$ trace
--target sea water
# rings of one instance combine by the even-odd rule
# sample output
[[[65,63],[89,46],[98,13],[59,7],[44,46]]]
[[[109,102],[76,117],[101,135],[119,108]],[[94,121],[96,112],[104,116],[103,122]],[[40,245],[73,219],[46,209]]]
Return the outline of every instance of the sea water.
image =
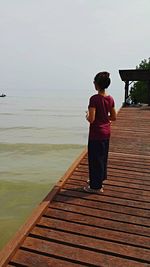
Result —
[[[8,96],[5,98],[0,98],[0,201],[1,205],[0,212],[0,248],[2,248],[24,222],[33,210],[47,194],[66,171],[70,165],[85,148],[87,141],[88,124],[85,120],[85,113],[87,103],[83,97],[74,96],[73,98],[65,95],[60,97],[56,96],[29,97],[23,96]]]
[[[86,147],[88,135],[88,124],[85,119],[88,102],[88,96],[67,93],[67,94],[43,96],[8,96],[4,98],[0,98],[0,202],[1,206],[0,211],[0,248],[3,247],[30,215],[32,211],[42,200],[66,171],[71,164],[83,150]]]

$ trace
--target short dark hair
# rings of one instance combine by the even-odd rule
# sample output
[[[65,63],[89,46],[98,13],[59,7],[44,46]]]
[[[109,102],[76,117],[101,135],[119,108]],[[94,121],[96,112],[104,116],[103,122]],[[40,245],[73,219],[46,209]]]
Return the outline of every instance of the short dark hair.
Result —
[[[94,83],[97,84],[100,89],[103,90],[109,87],[111,81],[109,77],[110,75],[108,72],[104,71],[105,72],[101,72],[97,73],[94,79]]]

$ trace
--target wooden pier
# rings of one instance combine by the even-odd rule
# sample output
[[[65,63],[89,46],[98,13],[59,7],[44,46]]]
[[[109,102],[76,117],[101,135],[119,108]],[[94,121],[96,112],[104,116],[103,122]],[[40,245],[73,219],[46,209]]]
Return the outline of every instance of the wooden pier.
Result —
[[[66,267],[79,266],[88,266],[131,267],[150,266],[150,158],[150,109],[142,108],[129,107],[120,109],[116,123],[112,123],[112,133],[109,156],[108,169],[108,179],[105,184],[103,193],[91,194],[83,191],[88,175],[87,151],[85,150],[73,164],[44,200],[37,208],[23,227],[18,231],[16,235],[6,246],[1,252],[0,263],[0,267],[9,266],[29,266],[33,267],[62,266]]]

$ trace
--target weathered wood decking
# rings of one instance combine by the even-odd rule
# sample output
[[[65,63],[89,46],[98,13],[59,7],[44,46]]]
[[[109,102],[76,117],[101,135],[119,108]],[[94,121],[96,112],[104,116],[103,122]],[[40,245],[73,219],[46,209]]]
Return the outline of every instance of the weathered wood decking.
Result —
[[[139,108],[122,108],[119,113],[117,121],[113,124],[108,167],[108,179],[105,183],[104,193],[96,194],[90,194],[82,190],[88,177],[87,153],[84,151],[77,161],[73,164],[64,176],[34,212],[32,216],[19,232],[13,240],[9,242],[1,254],[0,266],[32,266],[36,267],[57,266],[101,266],[130,267],[150,266],[150,224],[149,220],[150,216],[150,110],[146,110]]]

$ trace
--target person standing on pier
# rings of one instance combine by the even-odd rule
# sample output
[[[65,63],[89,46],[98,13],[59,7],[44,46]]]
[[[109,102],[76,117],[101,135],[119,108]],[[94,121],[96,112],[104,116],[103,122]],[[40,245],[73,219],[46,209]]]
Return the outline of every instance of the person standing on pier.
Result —
[[[116,121],[116,113],[114,100],[112,96],[106,94],[105,90],[108,88],[111,82],[109,73],[105,71],[106,72],[100,72],[95,76],[94,80],[94,84],[95,88],[98,92],[98,93],[92,96],[89,101],[88,111],[86,117],[90,124],[89,130],[88,147],[88,153],[89,173],[89,177],[88,184],[84,189],[85,191],[93,193],[99,192],[103,192],[103,182],[107,177],[107,163],[109,147],[110,131],[110,127],[111,121]]]

